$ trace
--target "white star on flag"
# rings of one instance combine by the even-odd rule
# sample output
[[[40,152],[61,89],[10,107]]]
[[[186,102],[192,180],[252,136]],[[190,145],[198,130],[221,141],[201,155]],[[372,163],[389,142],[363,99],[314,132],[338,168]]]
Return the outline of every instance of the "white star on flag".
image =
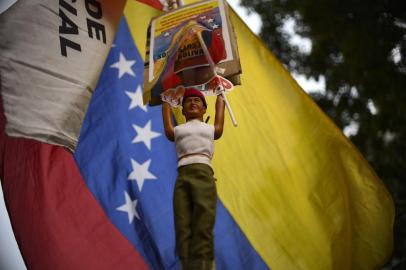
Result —
[[[151,140],[154,138],[161,136],[161,134],[157,132],[152,131],[151,128],[151,121],[149,121],[144,127],[136,126],[138,125],[133,125],[133,127],[135,130],[137,134],[137,136],[133,139],[132,143],[143,142],[148,149],[151,150]]]
[[[116,209],[116,210],[124,212],[126,212],[128,216],[129,222],[129,224],[131,224],[135,216],[138,219],[140,219],[139,215],[136,209],[137,201],[137,200],[132,201],[130,197],[127,192],[124,192],[125,196],[125,204],[117,208]]]
[[[134,93],[133,92],[125,91],[125,92],[129,98],[130,96],[131,102],[129,108],[129,110],[139,107],[146,112],[147,112],[147,106],[143,104],[143,101],[142,90],[140,86],[139,85]]]
[[[215,20],[211,18],[206,21],[209,23],[211,23]]]
[[[137,163],[135,160],[131,159],[132,166],[133,170],[128,177],[128,180],[134,180],[136,181],[139,188],[139,191],[141,191],[145,180],[150,179],[158,179],[154,175],[149,172],[149,168],[151,161],[151,159],[150,159],[142,164]]]
[[[164,35],[164,37],[166,37],[170,36],[170,33],[169,32],[165,32]]]
[[[204,20],[206,17],[207,16],[201,16],[200,19]]]
[[[121,78],[124,74],[128,74],[132,76],[135,76],[135,74],[132,69],[131,67],[135,64],[136,61],[134,60],[127,60],[121,52],[120,51],[119,61],[115,63],[110,66],[112,68],[117,68],[119,71],[119,78]]]
[[[212,29],[217,29],[219,26],[220,25],[214,24],[213,23]]]

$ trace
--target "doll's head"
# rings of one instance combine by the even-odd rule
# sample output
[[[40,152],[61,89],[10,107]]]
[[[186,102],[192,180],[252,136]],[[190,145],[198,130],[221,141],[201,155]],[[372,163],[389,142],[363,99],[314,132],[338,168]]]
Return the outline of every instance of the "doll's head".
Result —
[[[187,121],[194,119],[198,119],[202,121],[203,119],[203,115],[206,113],[207,105],[205,98],[202,92],[194,88],[187,88],[183,96],[182,103],[182,114],[185,116]]]

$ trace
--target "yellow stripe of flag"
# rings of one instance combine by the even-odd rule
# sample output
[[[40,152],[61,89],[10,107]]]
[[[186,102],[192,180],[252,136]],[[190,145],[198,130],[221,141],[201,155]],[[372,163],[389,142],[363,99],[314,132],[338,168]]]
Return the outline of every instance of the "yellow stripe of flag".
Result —
[[[235,13],[231,12],[232,21],[235,26],[243,71],[242,84],[228,95],[239,124],[235,129],[227,116],[224,136],[216,143],[214,162],[219,196],[253,246],[269,267],[275,270],[298,269],[320,270],[333,269],[375,269],[382,265],[391,253],[394,216],[394,204],[388,192],[368,164],[356,149],[298,85],[262,42],[251,32]],[[128,1],[125,14],[130,25],[133,36],[140,51],[144,53],[146,29],[150,18],[159,13],[134,1]],[[212,100],[209,105],[210,115],[214,117]]]

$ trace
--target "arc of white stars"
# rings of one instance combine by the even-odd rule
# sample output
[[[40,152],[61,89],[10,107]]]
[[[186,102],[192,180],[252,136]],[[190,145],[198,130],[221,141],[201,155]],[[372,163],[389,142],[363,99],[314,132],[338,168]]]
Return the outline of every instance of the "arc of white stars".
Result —
[[[143,142],[148,149],[151,150],[151,140],[160,136],[161,136],[161,134],[157,132],[152,131],[151,126],[151,120],[143,127],[141,127],[136,125],[132,125],[135,130],[137,134],[135,138],[132,141],[132,143]]]
[[[126,191],[125,193],[124,191],[125,199],[125,204],[121,205],[121,206],[116,208],[116,210],[124,212],[126,212],[128,216],[129,223],[130,225],[133,221],[135,216],[138,219],[140,219],[139,215],[136,209],[137,204],[137,200],[132,200]]]
[[[126,74],[128,74],[131,76],[135,77],[135,74],[131,67],[135,64],[136,61],[134,60],[127,60],[123,54],[123,53],[120,52],[119,59],[119,61],[115,63],[110,66],[112,68],[117,68],[119,72],[118,78],[120,79],[120,78]]]
[[[135,180],[137,183],[139,190],[140,191],[141,191],[145,180],[151,180],[156,179],[158,178],[149,171],[149,167],[151,162],[151,158],[142,164],[137,163],[135,160],[131,159],[132,167],[133,170],[128,177],[128,180]]]
[[[139,85],[135,91],[136,92],[133,92],[125,91],[126,95],[131,99],[131,102],[128,109],[130,110],[136,108],[136,107],[140,107],[143,111],[147,112],[147,106],[143,104],[143,101],[142,90],[140,86]]]

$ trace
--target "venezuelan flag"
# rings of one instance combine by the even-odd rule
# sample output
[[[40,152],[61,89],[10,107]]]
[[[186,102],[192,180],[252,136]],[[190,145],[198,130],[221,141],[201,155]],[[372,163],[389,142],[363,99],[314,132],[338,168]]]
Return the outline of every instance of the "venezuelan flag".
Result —
[[[216,268],[225,270],[246,269],[376,269],[383,265],[391,253],[394,210],[392,199],[377,176],[357,150],[297,84],[264,45],[232,11],[231,16],[236,31],[243,71],[242,84],[228,96],[240,125],[235,129],[227,117],[223,138],[216,143],[214,162],[219,198],[215,229]],[[151,18],[161,12],[151,6],[135,1],[128,1],[117,33],[90,103],[79,109],[86,111],[74,155],[62,147],[40,142],[36,139],[11,138],[3,132],[0,136],[1,177],[5,198],[15,234],[27,266],[31,269],[179,269],[179,261],[176,255],[171,201],[176,172],[176,159],[174,147],[164,136],[160,108],[142,105],[143,60],[147,26]],[[208,115],[213,115],[214,101],[210,99]],[[83,121],[78,117],[67,115],[64,120]],[[161,7],[158,1],[143,0],[156,6]],[[2,131],[6,119],[1,116]]]

